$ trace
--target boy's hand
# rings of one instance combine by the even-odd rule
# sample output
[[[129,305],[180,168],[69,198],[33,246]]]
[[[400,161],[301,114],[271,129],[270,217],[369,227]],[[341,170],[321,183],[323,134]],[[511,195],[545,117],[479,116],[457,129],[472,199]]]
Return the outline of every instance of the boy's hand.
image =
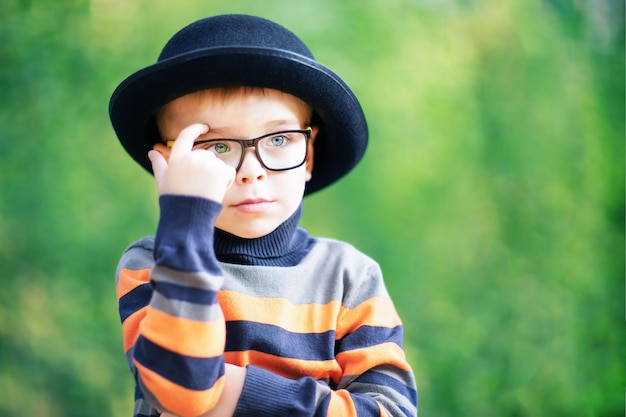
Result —
[[[192,151],[194,141],[201,135],[207,132],[209,127],[203,124],[193,124],[182,130],[173,145],[167,160],[163,154],[156,150],[151,150],[148,155],[151,162],[157,187],[158,195],[169,194],[187,195],[207,198],[222,203],[226,192],[233,182],[235,177],[235,169],[218,159],[212,152],[203,150]]]
[[[225,366],[225,382],[223,391],[217,403],[213,408],[202,414],[198,417],[232,417],[234,413],[243,388],[247,372],[246,367],[241,367],[226,363]],[[160,417],[178,417],[167,412],[163,412]]]

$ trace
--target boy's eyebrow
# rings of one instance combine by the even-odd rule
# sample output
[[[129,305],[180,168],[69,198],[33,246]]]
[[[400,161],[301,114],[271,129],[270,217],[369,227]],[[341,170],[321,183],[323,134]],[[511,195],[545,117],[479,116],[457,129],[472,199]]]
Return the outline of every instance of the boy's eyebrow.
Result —
[[[300,121],[296,119],[284,119],[280,120],[276,120],[270,121],[264,124],[263,128],[269,131],[266,133],[271,133],[270,130],[275,129],[280,129],[281,126],[285,126],[285,128],[292,126],[300,126]],[[231,136],[236,135],[233,133],[235,129],[229,126],[217,127],[210,125],[208,132],[201,136],[218,135],[224,137]]]
[[[277,120],[266,123],[266,127],[268,128],[273,127],[277,127],[285,125],[295,125],[300,126],[301,122],[297,119],[295,118],[293,119],[285,119]]]

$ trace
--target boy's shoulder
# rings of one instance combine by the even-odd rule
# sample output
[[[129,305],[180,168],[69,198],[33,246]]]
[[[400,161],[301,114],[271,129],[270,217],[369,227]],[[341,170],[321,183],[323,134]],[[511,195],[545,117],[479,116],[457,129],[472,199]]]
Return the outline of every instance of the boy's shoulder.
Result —
[[[117,277],[122,268],[137,270],[151,267],[154,261],[154,256],[153,254],[155,242],[154,236],[147,236],[134,242],[125,249],[117,267]]]
[[[129,245],[124,251],[123,257],[131,254],[135,255],[146,254],[152,254],[154,250],[155,244],[155,236],[146,236]]]
[[[326,253],[330,257],[345,257],[366,260],[373,262],[376,262],[371,258],[360,250],[356,248],[356,246],[348,242],[332,238],[315,236],[317,243],[315,248]]]
[[[309,254],[302,262],[312,267],[328,270],[330,268],[337,272],[342,271],[352,271],[359,275],[364,272],[368,271],[377,274],[380,268],[378,262],[371,257],[355,247],[354,245],[348,242],[326,237],[316,237],[316,243]]]
[[[330,288],[341,292],[342,304],[349,308],[356,306],[369,299],[376,296],[385,298],[389,297],[385,286],[382,272],[378,262],[358,249],[351,243],[330,238],[318,238],[316,244],[302,264],[303,269],[309,271],[308,276],[315,277],[314,285],[325,288]]]

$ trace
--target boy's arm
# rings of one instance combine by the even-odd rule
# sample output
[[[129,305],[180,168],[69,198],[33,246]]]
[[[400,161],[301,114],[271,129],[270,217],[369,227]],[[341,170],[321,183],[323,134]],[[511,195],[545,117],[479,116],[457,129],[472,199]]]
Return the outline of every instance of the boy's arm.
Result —
[[[143,396],[155,408],[185,415],[198,415],[218,404],[225,381],[223,352],[225,340],[225,327],[222,312],[217,301],[217,292],[221,289],[223,278],[212,248],[213,222],[221,206],[217,203],[201,198],[177,196],[161,196],[160,201],[162,213],[153,250],[137,245],[130,248],[122,258],[118,275],[118,293],[124,338],[125,352]]]
[[[394,306],[387,293],[378,266],[373,264],[366,272],[361,271],[345,281],[341,312],[338,316],[335,337],[335,359],[341,368],[341,374],[333,375],[330,384],[307,377],[291,380],[256,366],[249,366],[245,384],[235,413],[235,417],[254,417],[287,416],[291,417],[320,416],[362,417],[367,416],[411,417],[417,415],[417,394],[413,372],[407,362],[403,348],[403,328]]]
[[[126,264],[120,266],[118,277],[118,293],[122,315],[127,357],[144,398],[155,408],[183,415],[199,415],[217,406],[222,398],[226,380],[224,363],[225,325],[221,309],[217,301],[217,294],[223,283],[222,272],[213,250],[214,222],[221,209],[221,201],[234,176],[234,170],[220,161],[210,152],[192,152],[193,140],[207,130],[207,126],[196,124],[182,130],[171,150],[166,150],[166,156],[153,150],[149,156],[152,162],[159,198],[161,213],[153,251],[154,264],[149,273],[149,287],[144,287],[143,300],[134,298],[133,285],[146,279],[146,268],[137,268],[132,265],[132,252],[126,258]],[[226,392],[236,394],[237,385],[229,383]]]

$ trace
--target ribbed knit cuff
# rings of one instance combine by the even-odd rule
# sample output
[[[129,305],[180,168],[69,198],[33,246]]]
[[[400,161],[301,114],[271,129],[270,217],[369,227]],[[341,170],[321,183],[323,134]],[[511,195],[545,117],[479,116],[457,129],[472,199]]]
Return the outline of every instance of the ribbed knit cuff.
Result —
[[[242,393],[233,417],[301,417],[314,415],[316,402],[316,393],[319,385],[314,379],[307,377],[296,380],[285,378],[264,369],[250,365],[247,369],[247,374]]]
[[[155,260],[157,264],[178,270],[191,272],[200,271],[214,272],[217,264],[213,247],[214,223],[221,210],[222,205],[214,201],[198,197],[175,195],[164,195],[159,198],[160,208],[160,218],[155,240]]]

